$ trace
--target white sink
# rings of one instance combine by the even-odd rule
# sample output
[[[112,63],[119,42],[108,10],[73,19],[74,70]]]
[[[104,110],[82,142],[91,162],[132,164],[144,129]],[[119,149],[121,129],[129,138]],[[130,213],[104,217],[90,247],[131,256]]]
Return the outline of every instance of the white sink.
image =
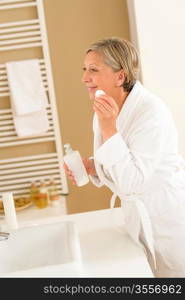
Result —
[[[65,264],[77,263],[81,264],[81,252],[77,229],[75,223],[68,221],[55,223],[27,227],[23,227],[11,233],[8,239],[4,241],[0,241],[0,274],[2,277],[3,274],[38,268]]]

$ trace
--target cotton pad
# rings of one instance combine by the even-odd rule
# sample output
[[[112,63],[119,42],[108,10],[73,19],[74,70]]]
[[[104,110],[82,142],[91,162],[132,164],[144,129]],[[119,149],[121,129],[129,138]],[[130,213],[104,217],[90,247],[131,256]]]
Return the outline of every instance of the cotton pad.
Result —
[[[100,97],[101,95],[105,95],[105,92],[102,90],[97,90],[95,93],[95,97]]]

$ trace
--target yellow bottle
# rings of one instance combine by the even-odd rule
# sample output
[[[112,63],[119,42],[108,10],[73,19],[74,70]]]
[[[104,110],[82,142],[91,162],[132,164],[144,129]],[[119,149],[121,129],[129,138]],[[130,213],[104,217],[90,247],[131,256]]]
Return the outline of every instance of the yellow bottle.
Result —
[[[37,201],[38,190],[39,192],[36,182],[32,182],[30,188],[30,198],[33,203],[35,203],[36,199]]]
[[[54,206],[58,204],[58,201],[60,198],[57,191],[57,187],[55,182],[53,178],[49,183],[48,186],[49,199],[50,201],[51,206]]]
[[[35,203],[38,208],[44,208],[48,206],[49,202],[48,192],[46,184],[43,182],[41,182],[38,193],[36,199]]]

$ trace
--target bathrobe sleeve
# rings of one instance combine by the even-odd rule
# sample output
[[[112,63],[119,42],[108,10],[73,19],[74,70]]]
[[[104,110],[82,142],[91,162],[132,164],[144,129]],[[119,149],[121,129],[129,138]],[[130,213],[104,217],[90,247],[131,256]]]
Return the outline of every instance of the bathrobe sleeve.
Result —
[[[98,176],[99,175],[95,176],[89,175],[89,178],[92,183],[97,187],[100,187],[104,185],[100,180]],[[94,160],[94,157],[92,156],[88,158]]]
[[[95,176],[89,175],[89,178],[92,183],[97,187],[102,187],[104,185],[100,180],[98,176]]]
[[[109,173],[115,185],[126,194],[131,194],[139,192],[144,184],[149,180],[160,163],[161,157],[168,148],[168,136],[171,132],[170,119],[164,109],[159,107],[149,107],[135,119],[133,121],[129,129],[129,134],[125,143],[124,137],[125,135],[124,128],[119,129],[117,133],[104,142],[95,152],[94,157]]]

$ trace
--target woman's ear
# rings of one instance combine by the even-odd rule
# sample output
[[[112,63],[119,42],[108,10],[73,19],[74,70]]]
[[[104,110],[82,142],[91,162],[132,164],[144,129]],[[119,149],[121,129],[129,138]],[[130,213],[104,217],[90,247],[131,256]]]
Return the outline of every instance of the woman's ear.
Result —
[[[117,76],[116,85],[118,87],[122,86],[125,80],[125,75],[123,69],[121,69],[121,70],[117,72]]]

